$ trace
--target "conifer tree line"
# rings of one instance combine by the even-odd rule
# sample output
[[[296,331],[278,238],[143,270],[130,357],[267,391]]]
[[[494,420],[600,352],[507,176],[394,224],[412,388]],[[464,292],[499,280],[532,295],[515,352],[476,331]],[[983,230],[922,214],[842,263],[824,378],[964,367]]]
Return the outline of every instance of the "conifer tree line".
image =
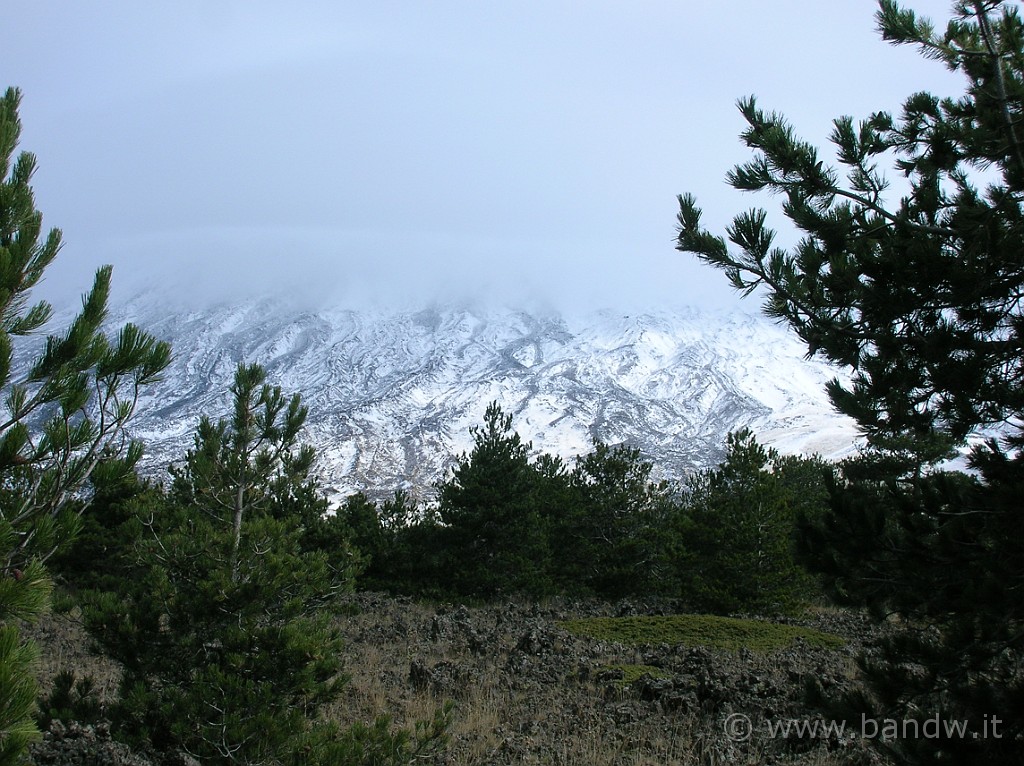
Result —
[[[743,612],[782,613],[815,599],[817,586],[796,562],[794,532],[800,515],[814,516],[826,509],[827,495],[824,474],[833,469],[822,459],[784,456],[759,444],[746,429],[729,436],[724,463],[681,482],[652,479],[653,467],[636,448],[595,442],[592,450],[569,463],[547,453],[534,454],[513,428],[513,417],[493,401],[485,412],[483,424],[472,428],[474,447],[459,458],[449,478],[438,483],[436,502],[418,506],[402,491],[378,506],[361,493],[348,498],[339,510],[366,565],[358,580],[361,587],[439,598],[495,599],[500,597],[564,595],[616,599],[631,596],[661,596],[680,600],[689,609],[722,613]]]

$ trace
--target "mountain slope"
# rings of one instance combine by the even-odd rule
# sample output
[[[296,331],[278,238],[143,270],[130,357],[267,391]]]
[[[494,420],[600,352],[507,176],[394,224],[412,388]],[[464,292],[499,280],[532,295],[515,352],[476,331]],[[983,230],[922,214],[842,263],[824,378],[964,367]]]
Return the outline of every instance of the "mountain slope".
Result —
[[[113,322],[133,321],[174,345],[175,360],[164,381],[145,393],[132,432],[147,443],[147,468],[156,471],[184,455],[200,415],[226,416],[229,406],[228,388],[238,362],[259,362],[287,393],[300,392],[310,411],[305,438],[321,451],[321,472],[326,484],[341,494],[360,489],[385,493],[402,486],[422,492],[443,475],[455,456],[471,446],[470,426],[480,423],[486,403],[497,399],[514,417],[514,428],[536,448],[569,458],[587,451],[593,438],[638,446],[665,476],[678,476],[718,462],[727,432],[745,426],[785,452],[815,452],[834,457],[849,451],[856,438],[853,423],[833,413],[822,388],[836,371],[803,358],[803,346],[777,326],[747,315],[724,316],[686,311],[631,315],[602,312],[571,318],[553,312],[441,305],[406,311],[299,310],[275,300],[252,301],[185,313],[157,308],[151,297],[135,300],[112,313]]]

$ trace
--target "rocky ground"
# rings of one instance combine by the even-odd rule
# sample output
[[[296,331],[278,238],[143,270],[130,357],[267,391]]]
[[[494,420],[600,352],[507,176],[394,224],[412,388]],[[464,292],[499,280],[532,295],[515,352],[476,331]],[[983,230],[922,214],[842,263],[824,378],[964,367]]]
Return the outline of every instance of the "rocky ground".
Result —
[[[341,624],[347,640],[346,661],[350,682],[330,713],[344,722],[369,721],[386,711],[397,725],[411,726],[451,701],[451,741],[435,764],[528,764],[622,766],[689,764],[803,764],[810,766],[880,763],[863,742],[849,736],[773,737],[769,728],[790,721],[813,721],[803,704],[803,687],[811,676],[827,687],[853,684],[855,653],[875,640],[874,628],[860,616],[824,609],[792,622],[841,636],[848,641],[841,649],[816,648],[800,640],[786,648],[765,653],[663,645],[631,646],[572,635],[558,624],[575,617],[673,613],[675,604],[626,602],[616,604],[558,601],[539,605],[515,602],[479,607],[422,604],[406,599],[364,594],[353,597]],[[34,751],[35,764],[143,766],[152,762],[112,741],[107,728],[55,723]],[[103,694],[116,686],[116,669],[84,653],[85,639],[71,617],[57,615],[36,627],[35,635],[44,650],[43,684],[64,666],[94,675]]]

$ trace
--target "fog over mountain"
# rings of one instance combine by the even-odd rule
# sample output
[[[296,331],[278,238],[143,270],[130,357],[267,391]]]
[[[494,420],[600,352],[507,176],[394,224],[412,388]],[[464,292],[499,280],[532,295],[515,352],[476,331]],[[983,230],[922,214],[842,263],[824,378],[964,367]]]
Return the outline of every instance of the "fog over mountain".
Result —
[[[133,321],[173,344],[175,359],[163,382],[145,391],[132,432],[147,443],[146,471],[159,475],[189,448],[199,416],[226,417],[230,410],[229,387],[238,362],[258,362],[267,369],[269,380],[287,393],[300,392],[310,412],[304,437],[320,451],[320,476],[336,496],[361,489],[374,494],[405,488],[429,497],[432,483],[445,476],[456,456],[473,445],[469,427],[481,423],[485,406],[496,399],[514,418],[514,427],[534,448],[570,459],[589,450],[593,439],[638,446],[662,476],[679,477],[718,462],[727,433],[749,426],[761,440],[789,453],[848,454],[857,437],[852,423],[833,412],[823,389],[836,370],[803,358],[805,347],[789,332],[759,317],[684,309],[637,314],[618,311],[563,313],[548,307],[499,307],[493,304],[439,303],[390,310],[350,309],[342,305],[313,311],[277,298],[234,302],[202,310],[173,309],[151,292],[112,311],[112,322]]]
[[[721,276],[672,250],[678,193],[693,192],[701,199],[707,225],[721,232],[738,210],[767,204],[782,246],[796,239],[787,221],[764,196],[742,195],[723,181],[728,168],[750,157],[738,137],[745,125],[734,102],[755,93],[764,108],[786,114],[804,139],[824,146],[837,115],[899,109],[905,95],[923,88],[942,96],[960,93],[962,76],[879,39],[871,3],[733,2],[727,6],[693,3],[464,2],[217,2],[185,0],[171,4],[109,0],[101,4],[37,0],[7,4],[0,63],[5,83],[23,89],[21,147],[39,158],[33,183],[45,226],[62,228],[66,245],[43,287],[58,305],[74,301],[100,263],[115,265],[114,291],[142,289],[153,282],[209,300],[233,299],[282,287],[311,300],[383,296],[392,307],[413,293],[420,301],[453,292],[544,293],[553,298],[635,308],[657,304],[735,307],[734,296]],[[914,7],[941,20],[949,11],[947,0],[919,0]]]

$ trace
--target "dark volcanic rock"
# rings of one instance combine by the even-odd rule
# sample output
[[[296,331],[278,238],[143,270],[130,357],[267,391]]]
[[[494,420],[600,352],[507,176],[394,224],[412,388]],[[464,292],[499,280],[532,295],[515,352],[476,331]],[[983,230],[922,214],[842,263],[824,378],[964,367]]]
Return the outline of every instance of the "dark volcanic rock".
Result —
[[[133,752],[128,746],[111,740],[109,727],[103,724],[95,725],[83,725],[73,722],[66,724],[54,720],[42,740],[31,747],[31,762],[40,766],[154,766],[154,761]]]

